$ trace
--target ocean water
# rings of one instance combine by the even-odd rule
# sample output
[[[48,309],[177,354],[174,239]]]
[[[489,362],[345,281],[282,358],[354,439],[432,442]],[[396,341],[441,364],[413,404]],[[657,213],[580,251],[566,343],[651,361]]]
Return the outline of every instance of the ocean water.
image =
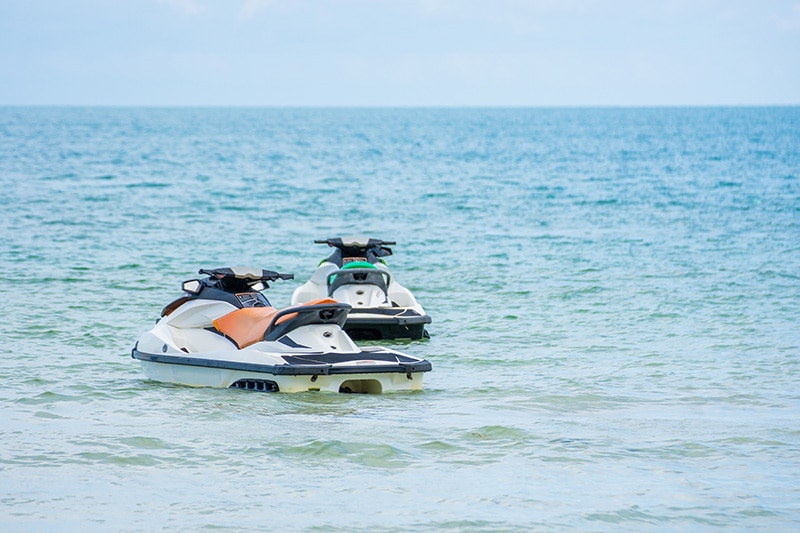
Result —
[[[4,531],[90,530],[101,531],[217,530],[222,531],[798,531],[800,521],[800,108],[402,109],[24,108],[0,107],[0,317],[0,528]],[[147,381],[129,349],[198,268],[249,265],[295,273],[296,280],[275,283],[266,295],[282,307],[328,251],[313,239],[361,233],[398,242],[387,264],[433,316],[429,341],[385,343],[433,362],[422,393],[387,395],[270,394],[173,386]]]

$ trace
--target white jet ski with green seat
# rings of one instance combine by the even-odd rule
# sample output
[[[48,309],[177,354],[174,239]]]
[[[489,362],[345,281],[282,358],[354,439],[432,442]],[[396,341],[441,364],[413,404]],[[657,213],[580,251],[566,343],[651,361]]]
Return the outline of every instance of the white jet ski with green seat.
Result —
[[[351,337],[358,340],[399,339],[420,339],[429,337],[425,326],[432,321],[412,293],[395,279],[382,259],[393,254],[389,246],[396,242],[363,237],[340,237],[314,241],[318,244],[325,244],[335,249],[328,258],[322,261],[315,272],[305,284],[295,290],[292,299],[293,305],[328,297],[352,306],[343,327]]]

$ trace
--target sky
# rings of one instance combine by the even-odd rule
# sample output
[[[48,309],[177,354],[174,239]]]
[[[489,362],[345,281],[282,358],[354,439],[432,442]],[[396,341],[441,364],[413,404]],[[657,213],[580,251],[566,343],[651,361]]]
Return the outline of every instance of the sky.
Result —
[[[241,106],[687,106],[702,105],[800,105],[800,0],[0,0],[0,105]]]

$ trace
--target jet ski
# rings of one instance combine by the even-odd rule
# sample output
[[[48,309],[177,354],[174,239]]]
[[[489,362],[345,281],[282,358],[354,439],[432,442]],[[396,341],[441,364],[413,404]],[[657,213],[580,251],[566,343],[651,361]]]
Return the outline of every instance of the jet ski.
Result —
[[[317,269],[308,281],[294,291],[291,304],[296,305],[327,297],[352,306],[343,327],[351,337],[358,340],[401,339],[421,339],[429,336],[425,326],[431,323],[431,319],[409,290],[400,284],[391,274],[383,259],[393,253],[388,246],[397,244],[392,241],[361,237],[339,237],[313,241],[318,244],[326,244],[334,249],[331,255],[320,263]]]
[[[183,295],[166,306],[155,326],[141,336],[132,350],[132,357],[140,361],[147,378],[156,381],[202,387],[217,387],[276,392],[323,391],[346,393],[379,393],[422,389],[423,373],[432,370],[430,362],[391,349],[374,346],[358,348],[342,327],[352,306],[329,298],[316,299],[282,309],[274,308],[262,292],[272,281],[293,279],[293,275],[255,268],[234,267],[199,270],[206,277],[183,281]]]

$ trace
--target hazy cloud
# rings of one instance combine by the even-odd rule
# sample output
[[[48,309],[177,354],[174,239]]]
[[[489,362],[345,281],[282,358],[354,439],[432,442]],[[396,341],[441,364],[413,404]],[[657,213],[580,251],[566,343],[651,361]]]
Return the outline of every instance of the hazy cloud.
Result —
[[[198,15],[204,12],[205,8],[196,0],[159,0],[159,3],[167,4],[180,11],[190,15]]]
[[[260,12],[266,10],[271,3],[271,0],[245,0],[240,10],[240,19],[249,19]]]
[[[800,1],[792,5],[785,17],[775,17],[778,27],[782,29],[795,30],[800,29]]]

